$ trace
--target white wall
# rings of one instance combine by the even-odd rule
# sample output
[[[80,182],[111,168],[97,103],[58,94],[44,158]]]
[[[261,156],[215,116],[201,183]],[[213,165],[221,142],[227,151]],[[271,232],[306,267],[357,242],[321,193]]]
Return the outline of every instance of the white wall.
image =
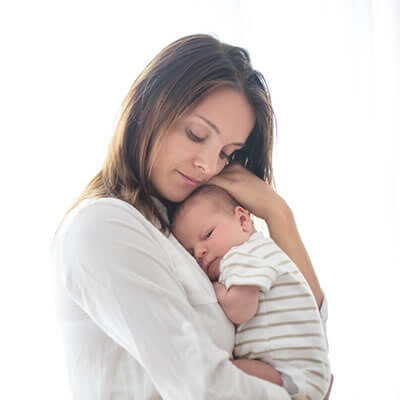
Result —
[[[1,199],[2,277],[0,295],[3,320],[1,355],[2,383],[0,391],[1,398],[69,398],[61,344],[56,324],[51,282],[51,267],[47,253],[51,237],[62,214],[101,165],[119,106],[132,81],[148,61],[165,45],[183,35],[200,32],[216,34],[221,40],[249,48],[255,67],[263,72],[269,85],[278,122],[278,135],[274,162],[278,190],[294,210],[300,231],[329,300],[329,335],[335,383],[331,399],[351,399],[400,398],[400,389],[396,386],[399,330],[396,314],[399,257],[394,248],[398,238],[400,192],[398,175],[400,171],[398,130],[400,49],[399,3],[395,1],[218,1],[179,1],[138,3],[133,1],[39,1],[11,1],[0,6],[1,69],[0,80]]]

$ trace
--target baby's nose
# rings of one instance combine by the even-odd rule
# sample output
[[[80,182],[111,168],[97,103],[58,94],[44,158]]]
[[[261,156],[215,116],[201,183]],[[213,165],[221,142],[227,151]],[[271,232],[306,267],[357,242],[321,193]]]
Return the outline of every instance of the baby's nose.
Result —
[[[195,250],[195,257],[198,262],[201,263],[202,260],[207,253],[207,251],[206,247],[202,246],[198,246]]]

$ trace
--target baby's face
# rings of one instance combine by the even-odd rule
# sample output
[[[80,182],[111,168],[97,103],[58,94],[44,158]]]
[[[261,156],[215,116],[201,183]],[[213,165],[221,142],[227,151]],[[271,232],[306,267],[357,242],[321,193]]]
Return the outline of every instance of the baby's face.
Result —
[[[219,266],[221,260],[231,247],[244,243],[249,237],[251,233],[243,225],[243,217],[249,222],[250,218],[247,213],[243,208],[239,207],[232,209],[231,214],[226,210],[220,210],[216,208],[215,204],[206,197],[201,195],[184,205],[184,206],[173,223],[172,230],[175,236],[188,251],[194,256],[201,267],[212,281],[218,280],[220,271]]]

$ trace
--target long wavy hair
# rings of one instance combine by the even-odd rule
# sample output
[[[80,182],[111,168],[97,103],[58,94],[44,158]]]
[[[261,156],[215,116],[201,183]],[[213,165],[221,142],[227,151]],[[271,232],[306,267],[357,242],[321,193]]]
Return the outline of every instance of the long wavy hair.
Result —
[[[102,168],[87,185],[76,201],[66,214],[79,204],[83,199],[113,197],[126,201],[141,211],[149,221],[154,222],[155,218],[160,222],[160,230],[165,233],[169,231],[168,223],[158,210],[151,196],[153,192],[150,180],[150,171],[154,161],[152,156],[160,140],[171,125],[194,107],[212,91],[222,87],[234,87],[245,96],[255,112],[256,118],[255,125],[245,144],[241,149],[234,152],[229,161],[238,162],[262,179],[272,183],[273,177],[271,164],[274,132],[274,116],[269,93],[266,83],[261,73],[253,69],[248,53],[245,49],[226,44],[209,35],[200,34],[183,37],[172,43],[162,50],[147,66],[134,82],[122,104],[120,115]]]

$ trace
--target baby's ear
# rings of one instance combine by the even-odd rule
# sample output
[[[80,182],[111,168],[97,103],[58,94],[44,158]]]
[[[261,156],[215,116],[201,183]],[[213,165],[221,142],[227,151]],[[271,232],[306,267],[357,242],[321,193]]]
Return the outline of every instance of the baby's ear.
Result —
[[[240,206],[236,206],[234,210],[235,216],[239,221],[244,232],[250,232],[252,229],[252,222],[250,217],[250,213],[247,210]]]

